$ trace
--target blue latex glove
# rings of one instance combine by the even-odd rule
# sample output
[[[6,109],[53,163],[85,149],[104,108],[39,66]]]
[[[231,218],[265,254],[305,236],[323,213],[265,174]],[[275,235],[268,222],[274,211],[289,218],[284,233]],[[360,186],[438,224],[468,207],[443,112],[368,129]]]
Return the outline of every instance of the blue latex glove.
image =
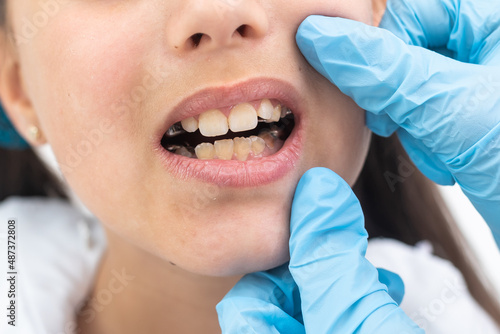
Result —
[[[439,184],[450,185],[456,181],[490,226],[498,246],[500,246],[500,6],[495,0],[390,0],[381,26],[393,32],[345,19],[311,16],[302,23],[297,34],[297,44],[307,59],[314,67],[367,112],[367,124],[377,135],[388,136],[396,131],[410,157],[424,174]],[[433,49],[457,59],[450,58],[424,48]]]
[[[290,263],[274,270],[247,275],[234,287],[217,307],[223,333],[284,333],[288,334],[303,333],[321,334],[342,333],[424,333],[405,314],[387,292],[387,288],[379,279],[396,283],[391,289],[401,292],[403,288],[398,276],[383,270],[378,271],[365,257],[367,242],[367,233],[364,227],[364,219],[360,204],[348,184],[333,172],[325,168],[315,168],[308,171],[301,179],[296,190],[291,213]]]

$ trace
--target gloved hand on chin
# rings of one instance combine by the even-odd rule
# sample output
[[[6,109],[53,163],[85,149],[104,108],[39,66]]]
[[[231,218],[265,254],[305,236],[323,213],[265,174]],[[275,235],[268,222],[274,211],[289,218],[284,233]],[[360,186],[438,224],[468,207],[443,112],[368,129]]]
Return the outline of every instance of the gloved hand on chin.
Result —
[[[246,275],[217,306],[222,333],[253,333],[257,334],[276,333],[294,334],[299,333],[327,334],[336,333],[425,333],[409,319],[397,303],[401,301],[405,289],[399,276],[382,269],[377,270],[365,257],[367,242],[367,233],[364,227],[364,219],[360,204],[348,184],[333,172],[325,168],[314,168],[305,173],[298,185],[293,202],[291,216],[290,263],[273,270]]]

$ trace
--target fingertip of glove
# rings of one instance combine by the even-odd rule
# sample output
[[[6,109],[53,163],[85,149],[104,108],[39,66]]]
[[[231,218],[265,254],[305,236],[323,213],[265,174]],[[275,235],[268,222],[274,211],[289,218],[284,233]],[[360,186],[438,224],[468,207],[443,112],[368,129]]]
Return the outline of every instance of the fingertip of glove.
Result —
[[[306,33],[312,32],[314,33],[319,32],[319,31],[324,23],[325,20],[328,19],[326,16],[316,15],[310,15],[303,20],[299,26],[298,31],[298,35],[302,36]]]
[[[318,15],[310,15],[299,26],[296,36],[296,41],[302,52],[306,51],[311,48],[329,49],[330,48],[335,49],[331,39],[342,35],[343,28],[344,28],[349,24],[349,20],[337,17],[330,17]]]
[[[343,180],[340,176],[330,169],[323,167],[316,167],[307,171],[301,178],[295,191],[294,202],[303,205],[306,203],[313,205],[317,204],[319,200],[327,198],[329,199],[337,197],[345,198],[350,196],[352,190],[345,180]]]
[[[300,180],[297,188],[312,187],[316,190],[321,188],[334,189],[333,187],[337,188],[340,184],[349,187],[345,181],[336,173],[328,168],[322,167],[316,167],[306,171]]]
[[[368,111],[366,114],[366,124],[369,129],[373,132],[379,136],[388,137],[392,135],[400,126],[392,120],[389,115],[385,114],[378,114],[374,112]],[[375,112],[381,112],[384,110],[379,110]]]
[[[404,43],[388,32],[356,21],[337,17],[330,17],[314,15],[306,18],[299,26],[296,37],[297,45],[308,62],[321,74],[337,86],[344,94],[353,97],[353,92],[362,91],[363,100],[367,90],[373,90],[374,85],[378,89],[386,76],[386,72],[394,66],[393,62],[380,60],[398,57],[393,51],[404,47]],[[368,107],[362,105],[355,99],[358,104],[365,108]],[[370,97],[366,102],[372,102]],[[401,41],[401,45],[395,45]]]
[[[333,218],[342,216],[342,219],[337,219],[337,223],[342,224],[340,220],[349,219],[355,221],[362,216],[361,207],[349,184],[333,171],[327,168],[321,167],[317,167],[309,170],[303,175],[298,184],[295,193],[292,206],[291,229],[296,232],[297,229],[303,229],[306,224],[308,230],[318,228],[317,224],[322,225],[321,220],[330,225]],[[310,224],[313,220],[316,224]],[[303,223],[310,222],[307,224]],[[322,219],[317,218],[322,217]]]
[[[405,287],[404,283],[402,279],[399,275],[395,273],[381,268],[377,268],[379,281],[383,284],[387,286],[388,292],[394,301],[399,305],[400,305],[403,299],[405,292]]]
[[[343,26],[348,25],[352,22],[351,24],[359,24],[359,22],[340,17],[335,17],[319,15],[309,15],[300,25],[298,31],[302,33],[311,32],[317,34],[318,36],[331,35],[335,34],[339,31],[341,31]]]
[[[296,41],[297,45],[304,56],[311,65],[326,78],[330,77],[324,66],[321,58],[319,54],[324,50],[317,50],[323,48],[329,44],[320,42],[324,37],[324,31],[322,31],[320,21],[326,17],[314,15],[306,18],[299,26],[296,36]]]

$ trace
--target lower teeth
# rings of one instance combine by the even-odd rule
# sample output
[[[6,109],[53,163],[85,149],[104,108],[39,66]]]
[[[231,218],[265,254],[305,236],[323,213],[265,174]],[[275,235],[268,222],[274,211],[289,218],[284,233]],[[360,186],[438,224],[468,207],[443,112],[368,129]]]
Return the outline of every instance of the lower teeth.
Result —
[[[194,156],[194,150],[191,149],[191,150],[185,147],[178,147],[175,151],[176,154],[184,156],[189,158],[193,158]]]
[[[228,160],[235,160],[246,161],[250,155],[254,157],[258,157],[262,155],[266,149],[274,152],[284,142],[279,139],[280,135],[280,131],[276,129],[262,130],[258,136],[244,137],[237,137],[233,139],[228,139],[217,141],[213,144],[209,143],[202,143],[194,147],[187,145],[170,145],[166,147],[167,151],[189,158],[197,158],[203,160],[215,159]]]

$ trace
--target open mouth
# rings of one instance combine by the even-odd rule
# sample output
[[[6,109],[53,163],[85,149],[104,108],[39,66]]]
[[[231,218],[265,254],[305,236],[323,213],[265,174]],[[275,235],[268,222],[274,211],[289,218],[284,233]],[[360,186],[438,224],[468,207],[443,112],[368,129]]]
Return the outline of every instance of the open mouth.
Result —
[[[190,117],[174,124],[166,131],[160,143],[168,152],[190,158],[204,160],[235,160],[244,161],[262,158],[274,154],[282,148],[284,143],[291,133],[295,125],[294,115],[288,107],[276,100],[264,99],[257,101],[241,103],[229,108],[208,110],[195,117]]]

